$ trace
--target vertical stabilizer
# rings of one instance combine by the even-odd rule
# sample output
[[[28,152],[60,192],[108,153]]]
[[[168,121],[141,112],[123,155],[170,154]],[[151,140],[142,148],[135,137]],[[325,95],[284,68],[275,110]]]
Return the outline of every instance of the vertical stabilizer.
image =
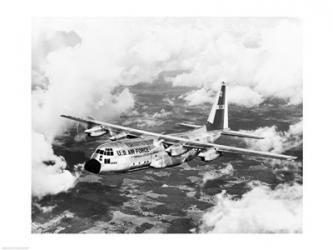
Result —
[[[228,129],[228,107],[227,98],[226,85],[223,81],[220,87],[220,90],[217,94],[216,98],[210,112],[206,125],[208,131],[211,130],[221,130]]]

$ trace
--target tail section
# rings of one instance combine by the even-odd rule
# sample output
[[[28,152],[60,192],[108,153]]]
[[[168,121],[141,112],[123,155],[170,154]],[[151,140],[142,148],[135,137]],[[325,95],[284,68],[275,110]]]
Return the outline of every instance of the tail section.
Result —
[[[226,85],[223,81],[220,88],[220,90],[216,97],[216,99],[213,105],[207,121],[206,123],[206,127],[208,131],[213,130],[224,130],[228,129],[228,105],[227,98]]]
[[[226,83],[222,82],[220,90],[213,105],[207,121],[206,124],[207,131],[215,130],[219,130],[221,131],[221,135],[232,136],[233,136],[256,139],[263,139],[263,137],[252,134],[236,131],[231,130],[228,126],[228,105],[227,98]]]

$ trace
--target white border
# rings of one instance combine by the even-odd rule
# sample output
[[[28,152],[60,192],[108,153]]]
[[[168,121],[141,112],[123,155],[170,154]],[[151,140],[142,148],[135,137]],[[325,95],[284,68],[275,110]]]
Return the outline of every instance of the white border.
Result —
[[[331,10],[330,1],[306,1],[296,0],[270,1],[266,0],[250,1],[225,1],[217,0],[189,1],[171,0],[165,1],[151,0],[129,1],[71,1],[66,0],[48,1],[9,1],[0,5],[1,59],[1,147],[1,222],[0,241],[1,247],[28,247],[32,249],[57,249],[61,248],[100,249],[171,249],[187,249],[191,248],[202,249],[212,248],[261,249],[297,249],[310,247],[320,249],[332,244],[329,240],[332,220],[332,165],[329,160],[331,146],[332,116],[332,62],[331,48],[333,44]],[[304,233],[299,235],[233,235],[227,234],[205,235],[39,235],[31,235],[30,169],[31,156],[30,85],[31,17],[41,17],[39,16],[52,17],[66,16],[71,17],[94,16],[256,16],[289,16],[302,18],[304,29],[304,150]]]

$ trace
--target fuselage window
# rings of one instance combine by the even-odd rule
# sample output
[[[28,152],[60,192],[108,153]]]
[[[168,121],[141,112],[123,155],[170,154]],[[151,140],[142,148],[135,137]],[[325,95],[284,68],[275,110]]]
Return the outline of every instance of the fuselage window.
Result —
[[[110,164],[110,159],[104,159],[104,163],[106,164]]]

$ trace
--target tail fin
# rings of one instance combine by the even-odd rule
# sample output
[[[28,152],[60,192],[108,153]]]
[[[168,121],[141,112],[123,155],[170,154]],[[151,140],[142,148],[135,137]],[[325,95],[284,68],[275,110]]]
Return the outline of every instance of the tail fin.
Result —
[[[208,131],[213,130],[221,130],[228,129],[228,105],[227,100],[226,85],[223,81],[220,88],[220,90],[216,97],[216,99],[213,105],[207,121],[206,123],[206,127]]]

